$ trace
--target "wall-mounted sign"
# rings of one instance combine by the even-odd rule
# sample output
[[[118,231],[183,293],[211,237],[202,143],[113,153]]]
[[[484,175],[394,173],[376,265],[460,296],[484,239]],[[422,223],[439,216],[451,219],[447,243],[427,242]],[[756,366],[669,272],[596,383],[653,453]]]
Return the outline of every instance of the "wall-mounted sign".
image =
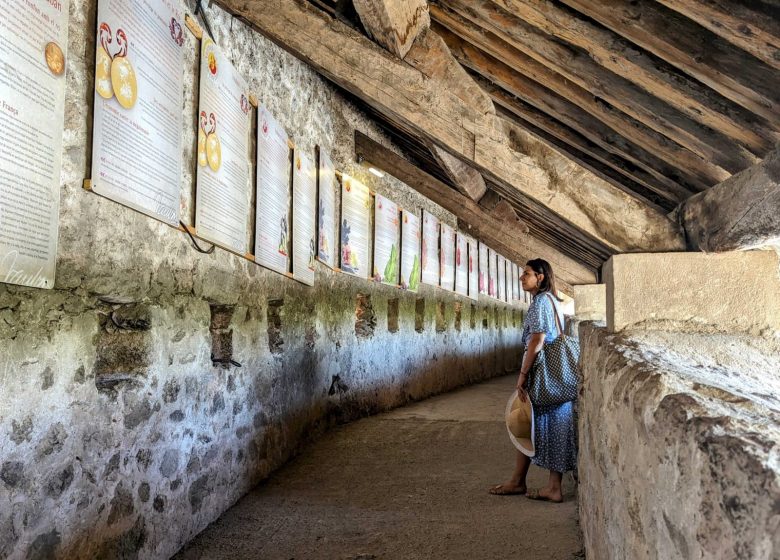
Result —
[[[373,280],[392,285],[399,285],[400,245],[400,234],[401,230],[398,204],[378,194],[375,197],[374,246],[374,261]]]
[[[460,233],[456,233],[455,256],[455,292],[464,295],[468,295],[469,266],[468,251],[468,244],[466,236]]]
[[[479,258],[478,245],[475,239],[469,237],[467,238],[468,252],[468,295],[471,299],[478,300],[479,290]]]
[[[342,179],[341,218],[340,230],[341,250],[341,268],[344,272],[367,278],[370,268],[370,222],[371,194],[367,187],[355,179],[344,175]]]
[[[426,284],[438,286],[440,277],[439,248],[439,220],[427,211],[423,211],[422,240],[422,282]]]
[[[478,271],[479,275],[478,288],[479,294],[489,295],[490,292],[489,287],[489,249],[483,242],[479,242],[478,251]]]
[[[330,267],[335,266],[334,251],[337,247],[335,242],[336,224],[336,194],[337,180],[334,166],[328,153],[320,149],[319,154],[318,193],[318,217],[317,221],[318,239],[318,247],[317,258],[324,264]]]
[[[132,0],[98,0],[92,167],[92,189],[100,194],[172,225],[179,225],[183,114],[183,35],[184,15],[177,2],[139,2]]]
[[[64,106],[69,0],[54,2],[40,0],[8,0],[4,5],[3,15],[0,19],[0,125],[4,131],[0,146],[0,282],[40,288],[54,288],[59,212],[59,198]]]
[[[310,285],[314,285],[317,242],[315,212],[317,200],[316,168],[313,160],[300,150],[296,150],[294,155],[293,178],[293,226],[292,230],[293,238],[293,277],[300,282]]]
[[[414,213],[403,209],[401,226],[402,238],[401,277],[401,287],[414,292],[418,290],[421,274],[420,258],[421,252],[421,237],[420,218]]]
[[[262,266],[283,274],[290,273],[290,201],[291,197],[290,176],[290,155],[289,140],[286,132],[265,107],[260,106],[258,110],[256,233],[255,260]]]
[[[492,249],[488,249],[488,287],[489,295],[494,298],[498,298],[497,277],[498,277],[497,270],[497,253]]]
[[[454,292],[455,286],[455,229],[446,224],[441,223],[440,228],[440,286],[444,289]]]
[[[251,193],[249,154],[249,139],[251,120],[251,109],[246,82],[210,37],[204,36],[201,45],[200,91],[199,97],[197,189],[195,216],[195,224],[199,236],[211,242],[243,255],[247,252],[249,227],[248,218]]]

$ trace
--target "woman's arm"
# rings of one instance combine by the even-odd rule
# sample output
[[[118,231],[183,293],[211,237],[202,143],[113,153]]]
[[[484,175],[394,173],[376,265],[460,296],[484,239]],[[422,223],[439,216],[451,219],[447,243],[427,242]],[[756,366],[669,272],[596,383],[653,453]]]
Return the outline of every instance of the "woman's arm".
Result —
[[[530,337],[522,362],[517,384],[518,398],[524,403],[527,398],[527,393],[525,387],[528,375],[537,355],[543,348],[546,334],[542,332],[540,333],[533,333]]]

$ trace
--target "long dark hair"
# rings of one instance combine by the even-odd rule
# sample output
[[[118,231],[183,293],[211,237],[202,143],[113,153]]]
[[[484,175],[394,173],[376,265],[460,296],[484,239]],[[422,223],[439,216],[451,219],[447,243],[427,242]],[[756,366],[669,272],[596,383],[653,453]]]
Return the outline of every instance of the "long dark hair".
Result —
[[[558,297],[554,272],[550,263],[543,259],[538,258],[527,261],[526,266],[530,267],[536,274],[541,274],[544,276],[539,288],[539,293],[543,293],[548,292],[555,297],[558,301],[562,301],[562,299]]]

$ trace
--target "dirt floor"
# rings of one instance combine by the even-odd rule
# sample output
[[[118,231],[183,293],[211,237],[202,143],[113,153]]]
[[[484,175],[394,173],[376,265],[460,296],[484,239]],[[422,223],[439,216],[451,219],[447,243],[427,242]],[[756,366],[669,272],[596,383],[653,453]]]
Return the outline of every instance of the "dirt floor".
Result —
[[[522,496],[493,497],[486,492],[491,484],[503,481],[511,472],[514,456],[503,422],[503,411],[516,379],[510,375],[337,428],[244,498],[176,555],[177,560],[251,559],[255,560],[484,559],[568,560],[582,557],[574,485],[570,475],[565,476],[565,502],[561,504],[534,502]],[[529,481],[531,488],[544,485],[547,472],[532,466]]]

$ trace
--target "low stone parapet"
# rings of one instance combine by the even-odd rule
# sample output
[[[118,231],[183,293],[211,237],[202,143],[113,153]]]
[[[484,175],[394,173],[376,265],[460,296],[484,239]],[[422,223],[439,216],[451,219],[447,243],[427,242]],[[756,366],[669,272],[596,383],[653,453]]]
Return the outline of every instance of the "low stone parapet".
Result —
[[[588,557],[603,560],[696,559],[780,559],[780,343],[775,339],[738,335],[645,331],[629,331],[613,335],[589,322],[580,327],[583,381],[579,415],[579,438],[580,518]]]

